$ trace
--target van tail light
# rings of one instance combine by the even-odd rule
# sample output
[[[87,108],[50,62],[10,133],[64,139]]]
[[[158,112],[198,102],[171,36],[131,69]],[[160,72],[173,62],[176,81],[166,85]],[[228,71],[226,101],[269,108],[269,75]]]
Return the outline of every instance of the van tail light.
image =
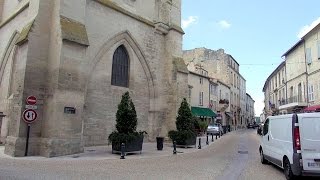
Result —
[[[300,135],[299,126],[296,126],[294,129],[294,146],[296,150],[301,150]]]

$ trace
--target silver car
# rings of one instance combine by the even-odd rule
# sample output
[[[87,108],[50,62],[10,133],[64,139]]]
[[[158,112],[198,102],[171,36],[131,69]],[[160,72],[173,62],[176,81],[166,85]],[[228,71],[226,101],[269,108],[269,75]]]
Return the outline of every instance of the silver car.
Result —
[[[223,131],[222,132],[222,128],[221,124],[214,123],[216,124],[209,124],[207,130],[207,134],[211,134],[221,136]]]

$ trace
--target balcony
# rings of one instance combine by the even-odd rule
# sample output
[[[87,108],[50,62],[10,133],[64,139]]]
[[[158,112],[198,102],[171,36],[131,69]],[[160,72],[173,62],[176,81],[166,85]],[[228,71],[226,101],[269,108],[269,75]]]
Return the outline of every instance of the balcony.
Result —
[[[306,98],[305,98],[301,96],[293,96],[287,99],[283,99],[279,100],[279,105],[280,105],[279,109],[284,109],[291,108],[297,106],[307,106]]]

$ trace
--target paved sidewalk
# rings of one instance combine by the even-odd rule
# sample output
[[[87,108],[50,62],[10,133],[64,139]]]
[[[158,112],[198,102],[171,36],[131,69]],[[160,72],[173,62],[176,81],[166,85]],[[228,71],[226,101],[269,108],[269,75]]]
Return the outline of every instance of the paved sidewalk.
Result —
[[[4,146],[0,146],[0,158],[23,159],[45,159],[58,160],[62,159],[77,160],[83,159],[84,160],[91,160],[98,159],[96,160],[105,159],[119,159],[121,154],[112,154],[111,145],[107,146],[101,146],[85,147],[84,152],[82,153],[64,156],[55,157],[51,158],[47,158],[39,156],[17,157],[12,157],[4,154]],[[171,156],[173,153],[173,146],[171,142],[165,142],[164,145],[163,150],[159,151],[157,148],[156,142],[144,142],[141,154],[139,153],[129,154],[124,158],[129,159],[136,159],[156,157],[167,156]],[[209,145],[206,145],[206,136],[197,137],[197,142],[196,146],[191,146],[187,148],[181,147],[177,147],[177,155],[182,154],[195,152],[208,147],[209,146],[214,145],[216,141],[222,141],[224,136],[227,136],[234,132],[230,132],[220,137],[222,138],[215,139],[216,137],[214,136],[214,142],[212,142],[212,136],[208,137],[209,141]],[[201,149],[198,149],[199,142],[199,138],[201,138]]]

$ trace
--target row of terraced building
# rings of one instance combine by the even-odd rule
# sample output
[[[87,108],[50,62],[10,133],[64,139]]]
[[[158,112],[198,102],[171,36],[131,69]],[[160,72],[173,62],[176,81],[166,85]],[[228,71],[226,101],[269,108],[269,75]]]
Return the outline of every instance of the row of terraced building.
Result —
[[[320,24],[319,24],[306,34],[294,45],[282,55],[283,61],[270,75],[265,82],[263,89],[265,97],[264,103],[266,104],[262,115],[265,117],[271,115],[305,112],[309,112],[320,111],[320,53]]]

